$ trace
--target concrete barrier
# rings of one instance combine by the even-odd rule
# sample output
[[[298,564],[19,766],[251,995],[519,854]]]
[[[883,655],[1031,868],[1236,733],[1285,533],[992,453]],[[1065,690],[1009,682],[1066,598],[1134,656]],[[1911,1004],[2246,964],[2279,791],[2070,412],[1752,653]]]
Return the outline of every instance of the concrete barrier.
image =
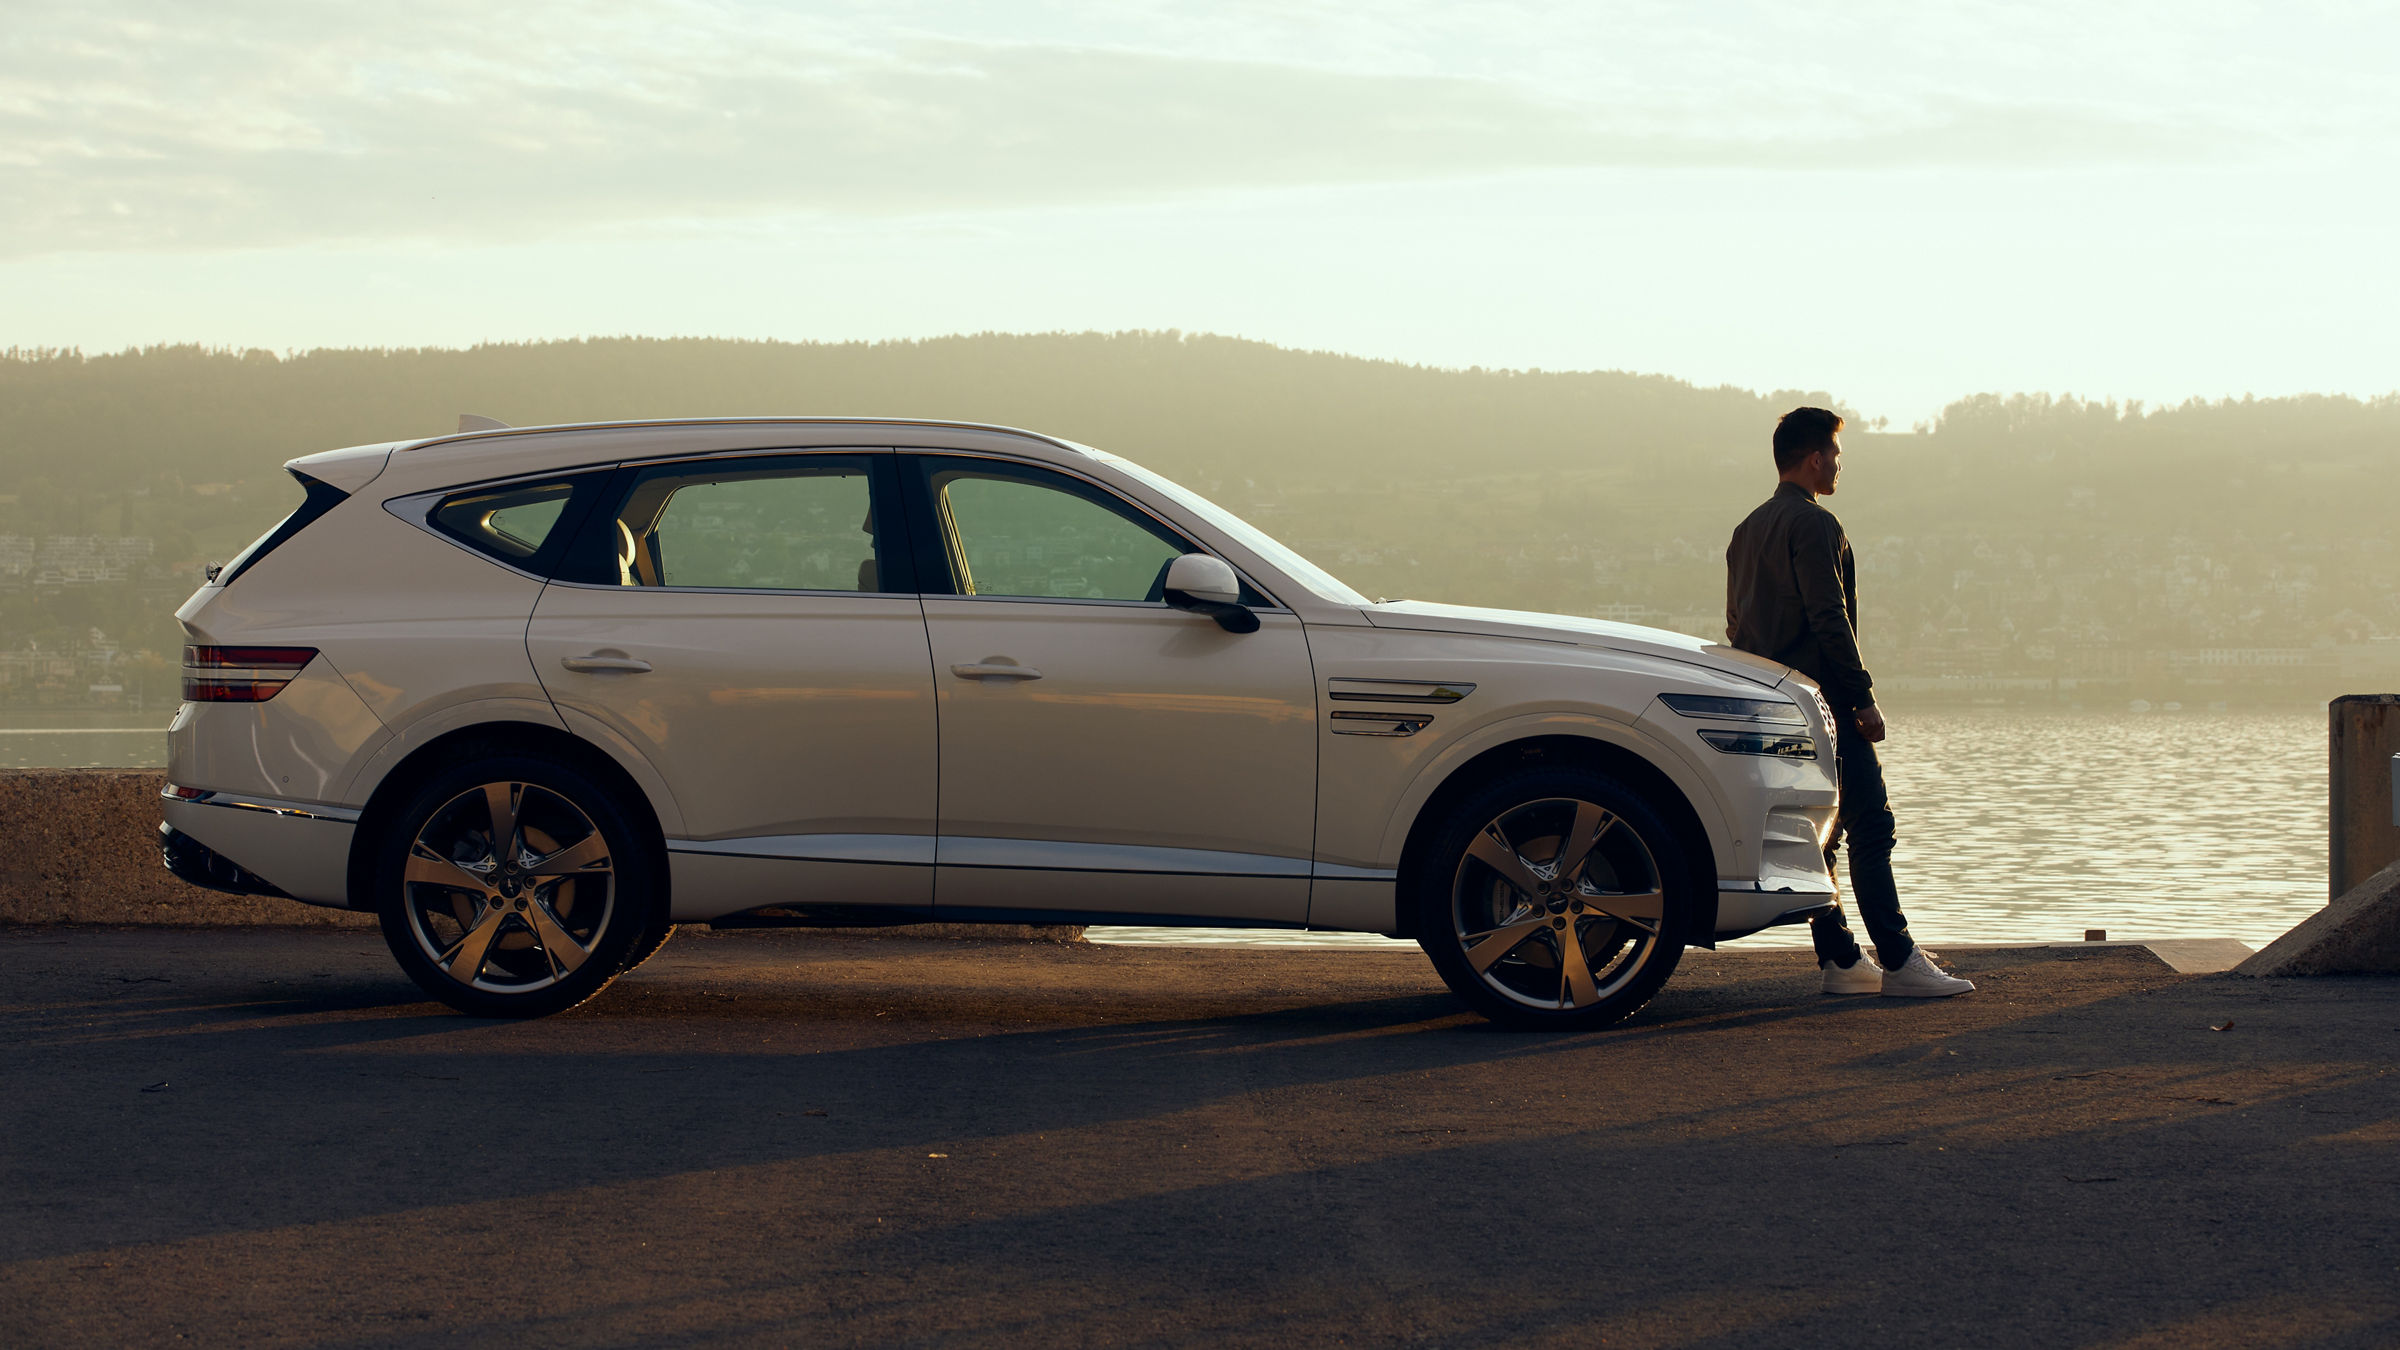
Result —
[[[165,871],[156,842],[164,775],[156,770],[38,769],[0,772],[0,922],[224,926],[257,925],[373,928],[372,917],[274,898],[233,896],[189,885]]]
[[[2234,968],[2237,974],[2260,976],[2291,976],[2400,973],[2400,862],[2393,862]]]
[[[289,926],[375,928],[374,917],[277,898],[233,896],[187,884],[164,869],[156,840],[164,773],[141,769],[36,769],[0,771],[0,924],[122,924],[152,926]],[[842,930],[862,936],[922,936],[1049,941],[1079,941],[1083,929],[1074,926],[919,924]]]
[[[2400,752],[2400,694],[2346,695],[2329,703],[2329,849],[2332,901],[2325,907],[2235,967],[2236,974],[2259,976],[2400,973]]]
[[[2395,798],[2400,785],[2400,693],[2340,696],[2329,703],[2329,895],[2340,898],[2400,857],[2400,801]]]

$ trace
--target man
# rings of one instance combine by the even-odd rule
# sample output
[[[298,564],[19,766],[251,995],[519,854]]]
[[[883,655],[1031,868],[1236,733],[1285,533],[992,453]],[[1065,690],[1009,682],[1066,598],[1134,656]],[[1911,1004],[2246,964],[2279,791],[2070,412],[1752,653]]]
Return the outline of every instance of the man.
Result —
[[[1830,873],[1844,835],[1849,840],[1852,890],[1881,965],[1866,959],[1837,905],[1812,920],[1812,937],[1826,993],[1940,997],[1971,992],[1974,984],[1943,972],[1914,944],[1901,909],[1889,860],[1897,832],[1876,750],[1887,731],[1856,641],[1857,605],[1853,554],[1839,522],[1817,499],[1834,493],[1840,469],[1842,418],[1829,410],[1802,406],[1781,417],[1771,441],[1780,481],[1773,495],[1738,525],[1728,549],[1727,639],[1734,647],[1793,667],[1817,682],[1834,714],[1841,799],[1837,824],[1825,850]]]

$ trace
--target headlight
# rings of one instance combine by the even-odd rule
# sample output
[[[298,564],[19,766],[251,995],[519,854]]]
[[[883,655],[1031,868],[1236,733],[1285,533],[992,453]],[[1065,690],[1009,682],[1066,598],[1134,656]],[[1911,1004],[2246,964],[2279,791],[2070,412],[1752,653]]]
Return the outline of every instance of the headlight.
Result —
[[[1815,743],[1809,736],[1761,732],[1718,730],[1701,730],[1698,735],[1715,749],[1727,753],[1803,759],[1816,759]]]
[[[1779,699],[1759,699],[1681,694],[1662,694],[1659,700],[1673,711],[1686,717],[1797,725],[1807,725],[1806,719],[1797,704]]]

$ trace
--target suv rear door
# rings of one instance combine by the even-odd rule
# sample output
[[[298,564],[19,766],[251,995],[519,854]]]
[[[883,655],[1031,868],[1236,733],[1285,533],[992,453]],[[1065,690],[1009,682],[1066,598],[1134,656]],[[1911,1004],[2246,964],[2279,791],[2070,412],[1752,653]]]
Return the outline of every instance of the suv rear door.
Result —
[[[526,640],[535,669],[573,731],[612,739],[654,765],[674,799],[687,837],[668,840],[680,918],[696,919],[774,904],[928,905],[932,899],[937,744],[932,680],[923,618],[904,549],[891,536],[894,457],[886,450],[863,449],[730,455],[622,468],[535,610]]]

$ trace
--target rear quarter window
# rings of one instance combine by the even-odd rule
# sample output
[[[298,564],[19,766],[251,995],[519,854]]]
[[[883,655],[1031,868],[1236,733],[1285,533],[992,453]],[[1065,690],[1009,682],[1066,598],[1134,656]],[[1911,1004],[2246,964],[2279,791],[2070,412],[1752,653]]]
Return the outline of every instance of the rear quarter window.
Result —
[[[433,510],[432,522],[445,533],[480,551],[518,563],[533,558],[550,536],[573,492],[572,481],[466,494],[446,499]]]
[[[605,471],[545,481],[461,490],[439,498],[423,518],[435,532],[476,552],[513,567],[542,574],[572,532],[575,517],[608,475]]]

